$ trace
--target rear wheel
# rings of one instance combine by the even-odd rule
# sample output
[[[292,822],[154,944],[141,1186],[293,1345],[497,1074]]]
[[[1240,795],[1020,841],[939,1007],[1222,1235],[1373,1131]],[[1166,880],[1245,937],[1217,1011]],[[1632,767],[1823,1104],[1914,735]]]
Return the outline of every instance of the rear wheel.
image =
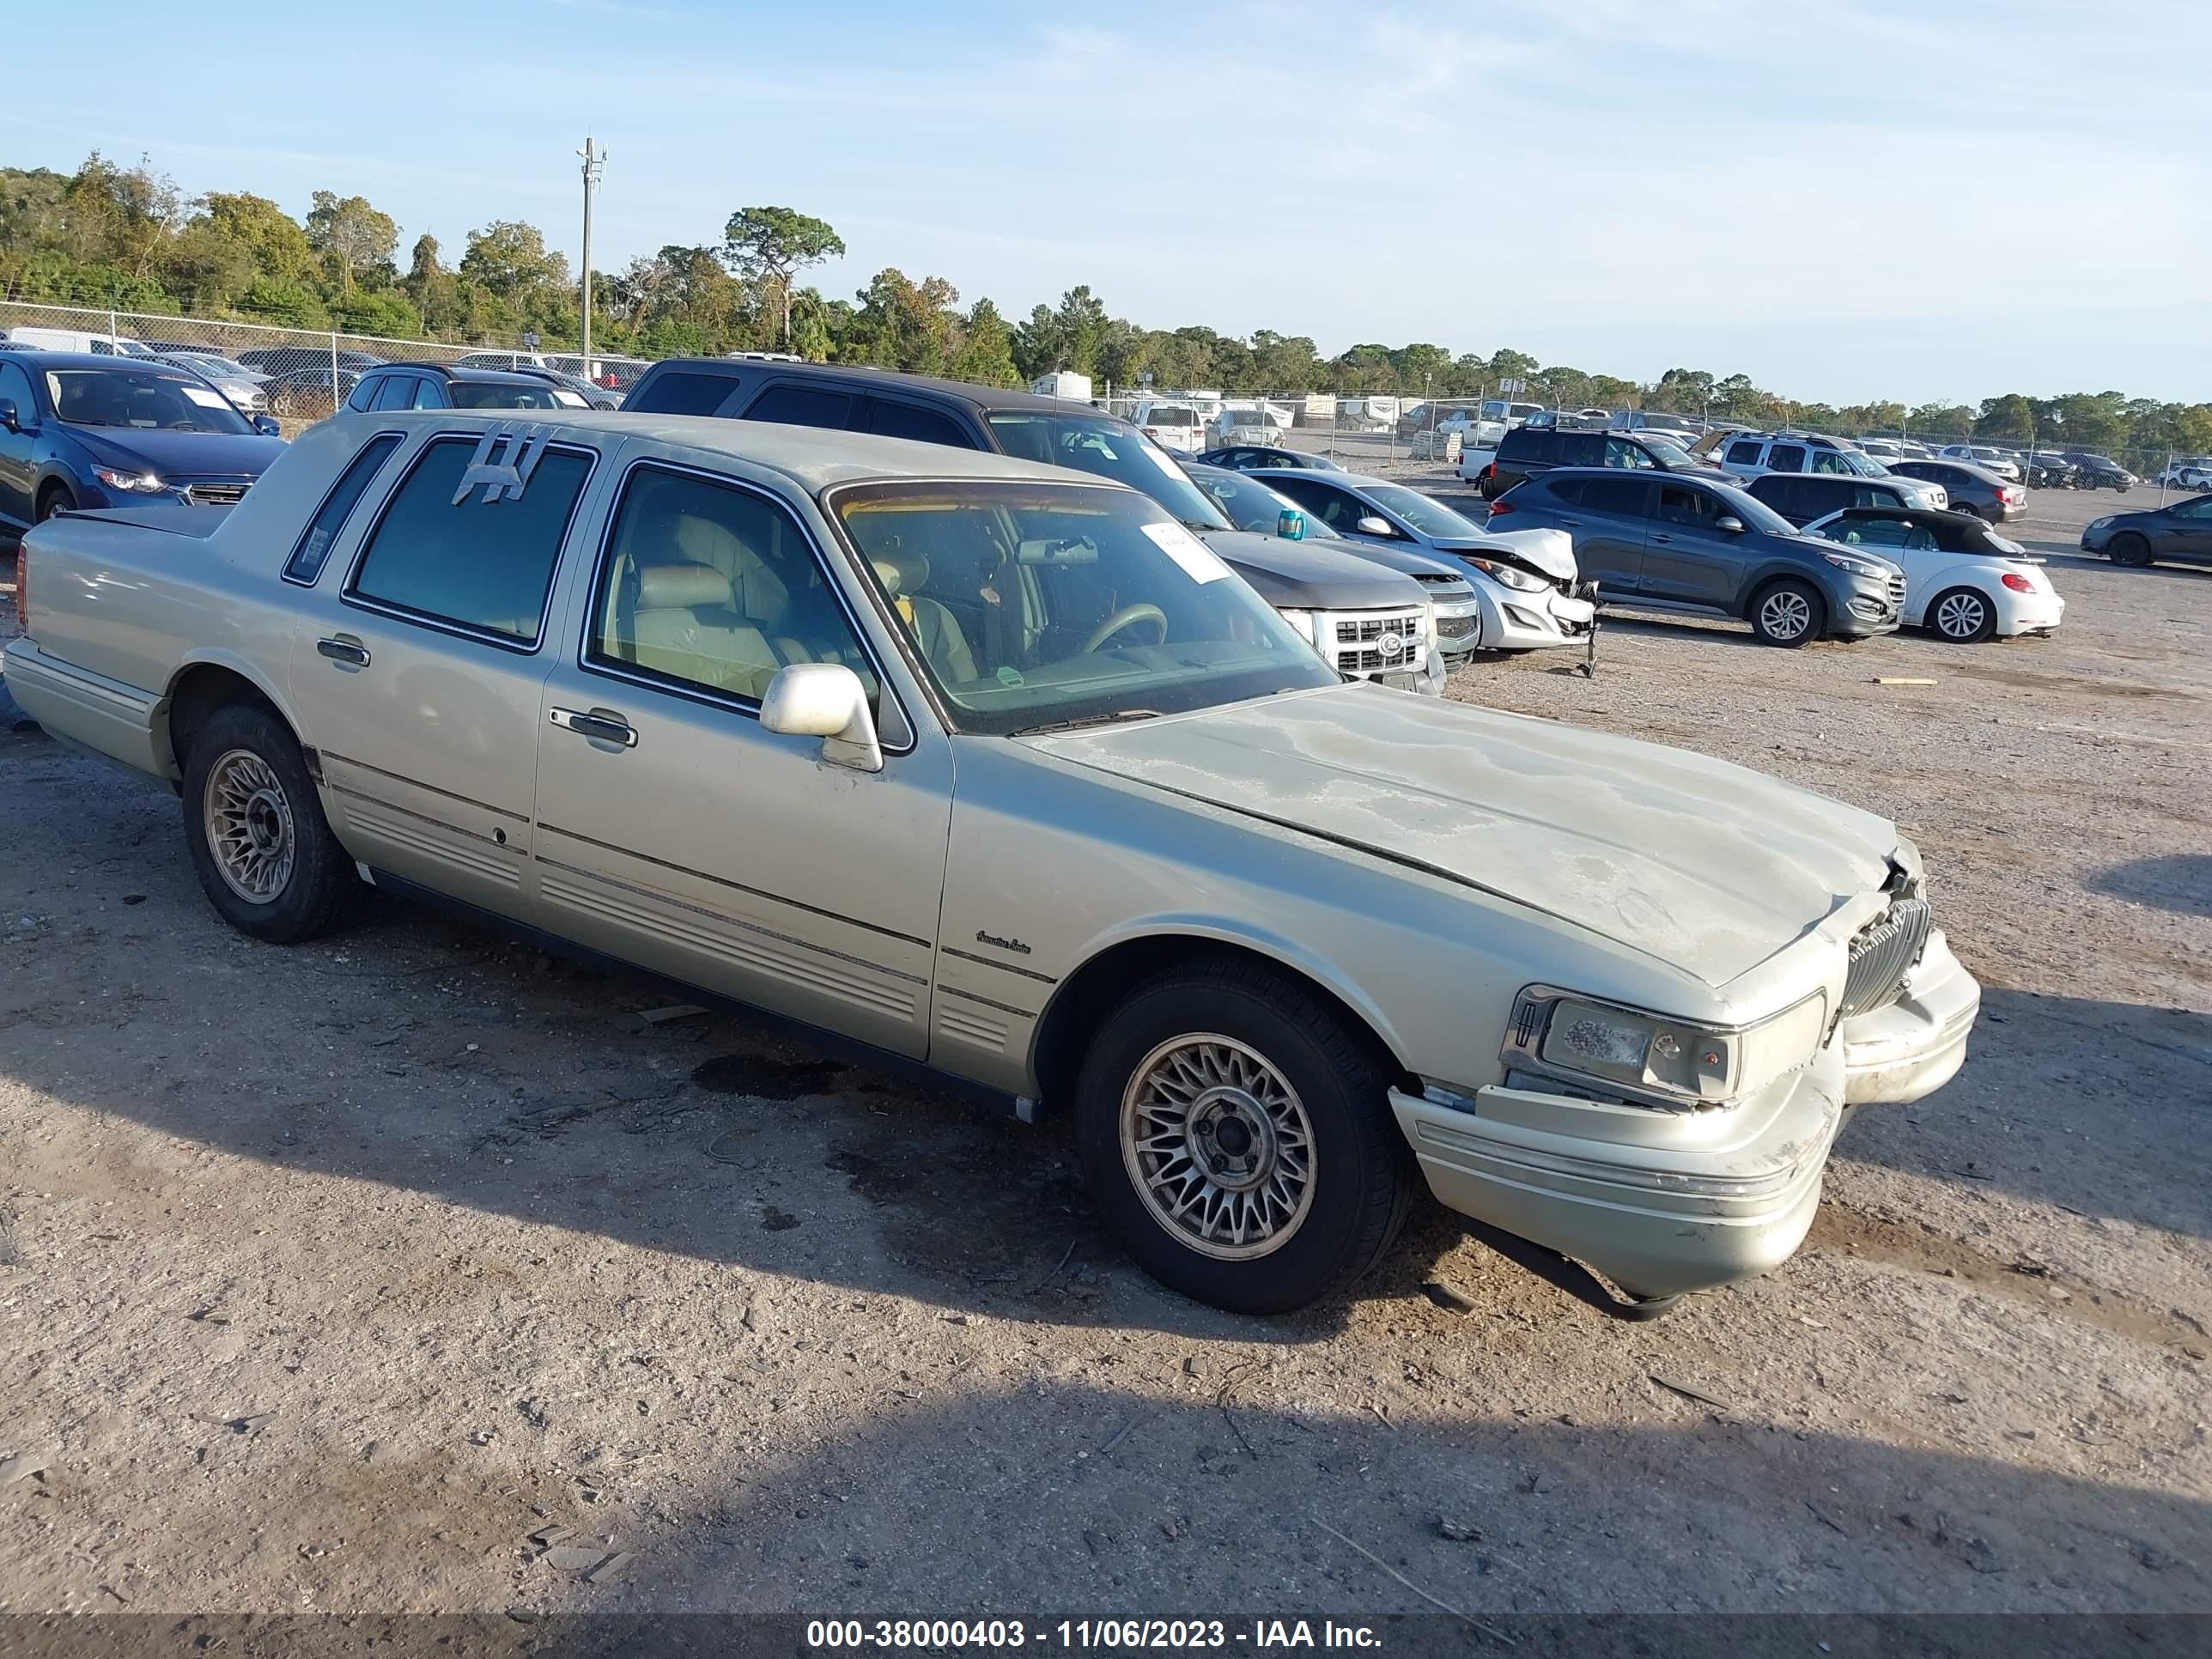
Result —
[[[1748,617],[1755,635],[1764,644],[1792,648],[1820,636],[1826,625],[1826,605],[1820,592],[1808,583],[1787,579],[1766,588],[1755,599]]]
[[[2145,538],[2136,532],[2125,532],[2114,538],[2108,546],[2108,555],[2115,562],[2142,568],[2153,562],[2150,545]]]
[[[1396,1237],[1415,1188],[1412,1160],[1386,1102],[1392,1072],[1369,1037],[1297,984],[1263,968],[1226,959],[1163,974],[1135,989],[1099,1029],[1086,1060],[1077,1101],[1079,1146],[1089,1185],[1109,1230],[1152,1276],[1180,1293],[1235,1313],[1286,1313],[1340,1289],[1372,1267]]]
[[[1950,510],[1971,518],[1980,519],[1984,516],[1978,508],[1972,502],[1954,500],[1950,504]]]
[[[363,890],[352,863],[331,831],[297,742],[281,720],[265,708],[234,703],[217,710],[192,735],[184,763],[183,814],[189,854],[202,888],[215,908],[233,927],[252,937],[275,943],[301,942],[328,931],[347,918]]]
[[[1942,638],[1954,643],[1978,643],[1995,634],[1996,623],[1995,606],[1986,595],[1966,586],[1947,591],[1935,597],[1928,610],[1929,626]]]

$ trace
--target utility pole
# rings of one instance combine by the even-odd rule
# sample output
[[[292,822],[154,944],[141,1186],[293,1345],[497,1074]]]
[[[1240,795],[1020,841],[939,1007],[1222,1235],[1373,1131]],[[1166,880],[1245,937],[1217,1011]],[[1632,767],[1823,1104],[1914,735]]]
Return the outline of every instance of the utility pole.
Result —
[[[579,153],[582,159],[581,173],[583,191],[581,309],[580,338],[583,375],[587,380],[597,380],[592,362],[592,240],[593,198],[605,165],[605,153],[598,149],[590,136]]]

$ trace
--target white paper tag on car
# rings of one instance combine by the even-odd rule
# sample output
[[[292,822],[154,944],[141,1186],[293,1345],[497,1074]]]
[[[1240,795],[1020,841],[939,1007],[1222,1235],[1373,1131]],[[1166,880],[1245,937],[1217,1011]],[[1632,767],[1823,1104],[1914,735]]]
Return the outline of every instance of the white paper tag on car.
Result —
[[[201,407],[211,409],[222,409],[228,406],[225,399],[217,392],[193,386],[179,386],[178,389],[188,400]]]
[[[1203,585],[1231,574],[1230,569],[1211,549],[1183,526],[1172,523],[1149,523],[1141,526],[1143,532],[1171,557],[1194,581]]]

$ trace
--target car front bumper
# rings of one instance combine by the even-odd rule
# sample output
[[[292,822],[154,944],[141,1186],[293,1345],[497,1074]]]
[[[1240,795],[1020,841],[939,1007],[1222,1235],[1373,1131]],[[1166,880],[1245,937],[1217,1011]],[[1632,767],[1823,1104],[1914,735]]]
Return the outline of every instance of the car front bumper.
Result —
[[[1950,1079],[1963,1064],[1981,993],[1938,930],[1933,933],[1898,1002],[1844,1023],[1809,1066],[1728,1111],[1671,1113],[1500,1085],[1478,1090],[1473,1112],[1395,1090],[1389,1103],[1433,1194],[1447,1206],[1587,1264],[1633,1297],[1649,1299],[1712,1287],[1770,1271],[1792,1255],[1811,1225],[1831,1146],[1850,1111],[1862,1104],[1917,1101]]]
[[[1522,651],[1582,644],[1589,633],[1596,607],[1588,600],[1571,597],[1550,588],[1533,592],[1506,587],[1476,572],[1469,577],[1480,605],[1483,622],[1481,644],[1486,649]]]
[[[1910,1104],[1950,1081],[1962,1066],[1982,997],[1978,983],[1954,956],[1941,929],[1932,932],[1919,960],[1906,975],[1903,994],[1889,1006],[1844,1022],[1840,1031],[1844,1060],[1844,1101],[1849,1107],[1879,1103]]]

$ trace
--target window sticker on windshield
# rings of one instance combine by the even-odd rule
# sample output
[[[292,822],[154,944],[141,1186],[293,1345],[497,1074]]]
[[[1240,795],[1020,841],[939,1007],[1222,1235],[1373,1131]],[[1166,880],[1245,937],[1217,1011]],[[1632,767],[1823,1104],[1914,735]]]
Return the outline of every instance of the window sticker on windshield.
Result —
[[[1180,525],[1170,523],[1149,523],[1141,526],[1143,532],[1171,557],[1196,583],[1206,584],[1231,574],[1229,568],[1202,541]]]
[[[219,393],[209,389],[186,385],[180,385],[178,389],[185,398],[198,406],[211,409],[222,409],[227,406],[225,400]]]

